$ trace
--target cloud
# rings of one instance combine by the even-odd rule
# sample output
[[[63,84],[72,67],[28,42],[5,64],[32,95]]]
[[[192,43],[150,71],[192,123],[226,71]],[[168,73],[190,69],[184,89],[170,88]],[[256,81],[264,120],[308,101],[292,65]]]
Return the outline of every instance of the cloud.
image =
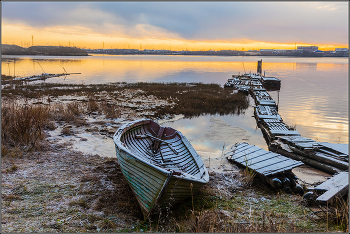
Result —
[[[263,41],[289,42],[298,41],[313,43],[337,43],[348,44],[348,2],[343,2],[3,2],[2,7],[2,15],[4,22],[19,23],[37,28],[73,27],[84,28],[97,34],[104,34],[108,36],[118,36],[144,38],[149,37],[158,37],[189,40],[213,40],[232,41],[244,39]]]

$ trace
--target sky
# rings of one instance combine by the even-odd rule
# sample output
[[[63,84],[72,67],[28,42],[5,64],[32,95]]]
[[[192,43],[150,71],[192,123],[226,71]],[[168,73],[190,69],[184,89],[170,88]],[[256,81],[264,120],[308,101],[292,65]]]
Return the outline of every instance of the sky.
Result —
[[[51,45],[72,46],[95,49],[100,48],[108,49],[112,48],[186,50],[223,50],[286,49],[294,49],[298,46],[306,46],[315,45],[324,50],[334,50],[334,48],[348,48],[349,24],[349,3],[345,1],[296,2],[254,1],[191,2],[184,1],[174,2],[145,1],[129,2],[108,2],[86,1],[65,2],[1,1],[1,39],[3,44],[14,44],[25,47],[36,45]]]

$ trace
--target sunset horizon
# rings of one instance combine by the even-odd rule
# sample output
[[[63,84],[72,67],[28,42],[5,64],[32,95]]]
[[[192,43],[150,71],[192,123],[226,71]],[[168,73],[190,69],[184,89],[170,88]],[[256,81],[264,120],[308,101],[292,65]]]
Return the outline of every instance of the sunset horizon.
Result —
[[[319,50],[333,50],[337,48],[348,48],[348,2],[342,2],[221,2],[215,4],[211,2],[106,2],[102,3],[96,2],[17,2],[2,2],[2,44],[14,44],[22,47],[39,46],[69,46],[90,49],[108,49],[171,50],[175,51],[188,50],[244,50],[275,49],[290,50],[295,49],[299,46],[318,46]]]

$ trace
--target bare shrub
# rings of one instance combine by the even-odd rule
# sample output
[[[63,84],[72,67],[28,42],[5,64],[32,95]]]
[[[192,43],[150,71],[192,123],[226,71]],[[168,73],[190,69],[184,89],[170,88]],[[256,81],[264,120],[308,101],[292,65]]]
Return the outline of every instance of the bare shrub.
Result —
[[[78,101],[72,101],[74,102],[67,103],[66,108],[67,106],[67,112],[74,116],[78,116],[82,115],[83,111],[82,107],[81,107],[80,103],[76,102]]]
[[[100,105],[100,107],[99,108],[102,113],[106,115],[106,118],[111,118],[109,119],[117,118],[121,117],[121,110],[119,106],[113,103],[109,103],[105,101],[103,101]]]
[[[88,101],[87,104],[87,110],[88,112],[92,112],[99,111],[99,106],[97,102],[95,97],[94,96],[90,96]]]
[[[73,122],[78,124],[79,125],[84,124],[84,117],[83,119],[84,108],[82,104],[76,101],[71,102],[66,104],[60,103],[51,106],[51,117],[53,120],[60,121]]]
[[[2,119],[1,127],[2,145],[12,147],[18,146],[23,147],[28,149],[32,149],[39,140],[43,139],[44,135],[43,131],[45,127],[49,121],[49,108],[45,106],[40,105],[36,106],[26,103],[23,105],[16,103],[3,102],[2,105],[1,121]]]

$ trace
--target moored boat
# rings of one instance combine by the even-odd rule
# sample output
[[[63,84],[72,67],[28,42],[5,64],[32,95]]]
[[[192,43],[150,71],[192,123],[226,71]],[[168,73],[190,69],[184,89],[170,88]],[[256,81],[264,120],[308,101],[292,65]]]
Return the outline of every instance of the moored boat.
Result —
[[[195,193],[205,184],[209,182],[209,174],[201,158],[184,135],[180,132],[172,128],[164,127],[149,119],[144,119],[130,122],[120,127],[114,136],[117,158],[123,174],[134,193],[139,203],[145,219],[153,212],[159,209],[169,208],[175,204],[189,197]]]

